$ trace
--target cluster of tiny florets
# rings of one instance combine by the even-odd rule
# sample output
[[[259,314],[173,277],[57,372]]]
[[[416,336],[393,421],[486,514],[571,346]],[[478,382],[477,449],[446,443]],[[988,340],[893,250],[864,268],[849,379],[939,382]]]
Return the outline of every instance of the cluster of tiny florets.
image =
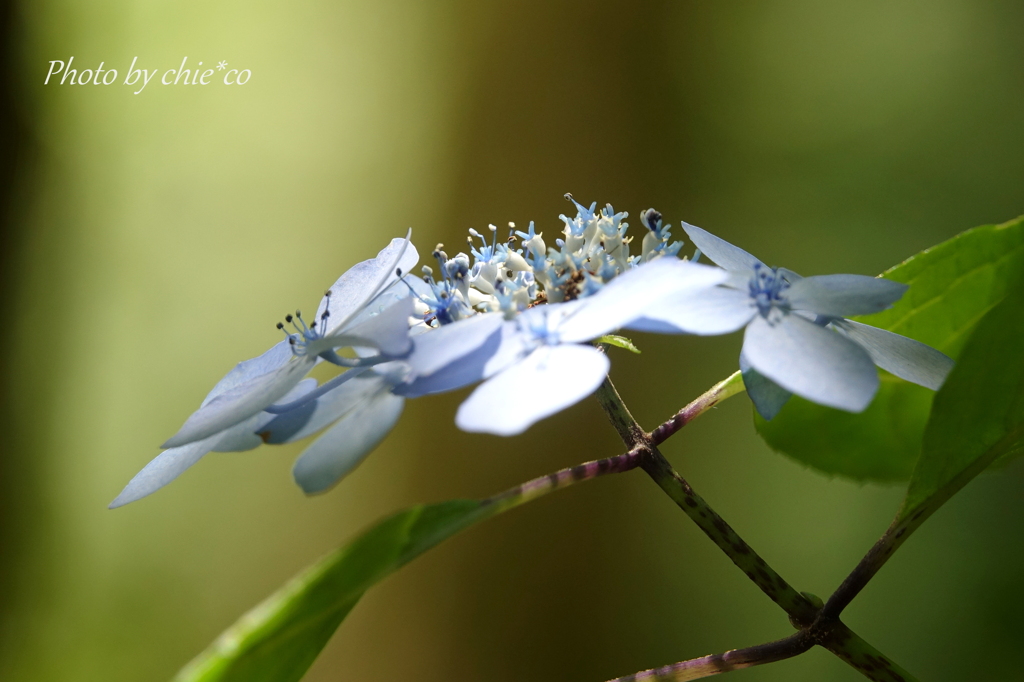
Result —
[[[558,216],[564,224],[560,237],[549,247],[531,220],[527,231],[516,230],[515,223],[508,223],[508,236],[503,241],[495,224],[488,226],[489,235],[470,228],[469,252],[449,257],[440,243],[432,253],[438,270],[426,265],[422,270],[425,289],[419,296],[419,311],[429,326],[445,325],[481,312],[501,312],[509,320],[525,309],[543,303],[558,303],[594,295],[609,281],[629,269],[663,256],[676,256],[683,245],[681,241],[671,242],[670,225],[663,223],[661,214],[652,208],[641,212],[641,221],[646,229],[640,255],[630,255],[631,237],[626,235],[628,212],[617,212],[609,203],[598,212],[596,201],[587,208],[566,194],[578,210],[574,217]]]

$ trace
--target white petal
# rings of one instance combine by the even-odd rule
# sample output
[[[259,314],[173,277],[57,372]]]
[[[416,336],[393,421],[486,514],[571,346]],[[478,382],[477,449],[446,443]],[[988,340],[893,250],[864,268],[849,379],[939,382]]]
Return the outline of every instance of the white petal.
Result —
[[[840,275],[830,275],[806,277],[792,283],[785,295],[791,307],[797,310],[804,310],[831,317],[846,317],[874,313],[888,308],[896,301],[900,299],[909,286],[886,279],[857,275]]]
[[[379,444],[395,425],[403,409],[404,399],[385,391],[359,409],[350,413],[314,442],[300,455],[293,468],[294,479],[307,495],[326,491],[352,470]]]
[[[299,407],[276,416],[258,429],[259,436],[268,444],[277,444],[296,441],[313,434],[358,408],[390,389],[391,385],[387,378],[371,371],[367,371],[329,391],[323,395]]]
[[[790,313],[771,326],[761,315],[756,316],[746,329],[742,353],[756,370],[785,389],[818,403],[852,412],[863,411],[876,393],[879,383],[877,372],[866,351],[834,330],[824,328]]]
[[[792,395],[791,393],[755,370],[741,352],[740,359],[740,366],[746,391],[757,411],[764,419],[770,420],[776,416]]]
[[[395,238],[385,249],[381,250],[375,258],[358,263],[345,272],[330,288],[330,297],[324,296],[314,318],[319,321],[325,309],[330,311],[326,333],[331,333],[345,325],[385,288],[398,280],[396,270],[401,269],[403,273],[409,272],[418,263],[418,253],[408,238]]]
[[[724,281],[728,274],[721,269],[692,263],[675,258],[662,257],[651,262],[629,270],[615,278],[594,295],[580,300],[578,307],[567,314],[557,327],[559,337],[564,344],[588,341],[623,327],[629,322],[644,314],[653,304],[672,296],[684,297],[692,292],[708,289]]]
[[[302,380],[315,363],[315,358],[308,356],[294,357],[285,364],[267,373],[255,377],[215,396],[189,417],[179,431],[161,447],[167,448],[176,447],[204,439],[239,423],[257,414],[283,397]]]
[[[906,380],[937,391],[955,364],[953,360],[939,351],[925,344],[898,334],[849,320],[843,320],[833,323],[851,339],[866,350],[875,364],[893,374]]]
[[[609,362],[605,354],[590,346],[569,344],[557,346],[543,346],[482,384],[463,402],[457,413],[456,424],[465,431],[493,433],[499,435],[514,435],[524,431],[536,422],[577,402],[595,391],[607,375]]]
[[[406,360],[414,376],[425,377],[476,351],[493,337],[497,338],[499,328],[503,325],[503,316],[499,313],[483,313],[445,325],[417,336],[413,339],[414,349]]]
[[[729,333],[738,330],[749,322],[757,312],[748,292],[724,287],[715,287],[662,299],[650,308],[643,319],[626,326],[631,329],[656,332],[667,330],[702,335],[713,335]]]
[[[765,267],[756,257],[698,227],[682,222],[682,226],[694,244],[701,252],[718,265],[728,270],[754,270],[757,265]]]

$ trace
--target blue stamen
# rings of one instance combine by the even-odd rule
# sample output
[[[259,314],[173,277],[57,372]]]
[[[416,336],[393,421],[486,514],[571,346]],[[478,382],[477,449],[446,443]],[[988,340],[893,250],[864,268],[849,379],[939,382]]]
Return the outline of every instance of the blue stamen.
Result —
[[[749,283],[749,291],[752,298],[761,315],[767,318],[773,308],[788,312],[788,303],[784,294],[790,285],[777,270],[757,264],[754,270],[754,274]]]

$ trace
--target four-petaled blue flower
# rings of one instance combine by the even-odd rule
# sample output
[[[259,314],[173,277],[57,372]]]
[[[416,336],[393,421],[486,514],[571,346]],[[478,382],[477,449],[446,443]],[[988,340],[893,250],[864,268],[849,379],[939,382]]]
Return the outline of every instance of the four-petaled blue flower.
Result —
[[[854,412],[864,411],[874,396],[880,383],[875,365],[909,381],[937,391],[954,364],[951,358],[918,341],[844,318],[873,313],[888,308],[903,295],[908,285],[879,278],[846,274],[804,277],[784,268],[770,268],[749,253],[697,227],[684,223],[684,228],[696,247],[731,275],[724,285],[680,298],[653,311],[631,324],[630,328],[657,332],[713,335],[731,332],[746,327],[740,361],[748,393],[760,414],[768,420],[775,416],[792,393],[824,405]]]

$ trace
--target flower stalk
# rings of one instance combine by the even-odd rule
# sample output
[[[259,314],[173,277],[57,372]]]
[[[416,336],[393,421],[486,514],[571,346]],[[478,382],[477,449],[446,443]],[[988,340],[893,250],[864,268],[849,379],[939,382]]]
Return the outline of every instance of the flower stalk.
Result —
[[[682,682],[701,679],[715,675],[788,659],[804,653],[814,646],[815,642],[806,631],[801,631],[784,639],[743,649],[738,649],[688,660],[614,679],[608,682]]]
[[[610,379],[606,378],[595,395],[621,438],[638,458],[639,465],[659,486],[756,585],[788,614],[791,624],[800,632],[782,640],[690,660],[616,679],[611,682],[631,682],[645,680],[672,682],[699,679],[722,673],[786,659],[803,653],[815,645],[823,646],[864,676],[876,682],[918,682],[914,677],[853,632],[817,598],[798,591],[790,585],[729,526],[671,465],[656,447],[688,423],[725,399],[743,391],[742,376],[737,372],[714,386],[650,433],[645,432],[631,414]],[[842,586],[828,603],[833,603],[842,591]]]
[[[726,399],[743,392],[745,388],[741,372],[738,371],[718,383],[699,397],[687,405],[665,422],[653,430],[650,435],[650,439],[655,445],[659,445],[687,424]]]
[[[805,597],[790,585],[725,522],[671,465],[660,452],[655,444],[653,434],[646,434],[629,412],[610,379],[606,379],[595,394],[628,448],[642,450],[643,457],[640,465],[659,486],[738,567],[770,598],[786,611],[798,627],[810,626],[817,615],[817,608]],[[662,442],[686,423],[727,397],[739,393],[742,382],[733,375],[691,403],[658,429],[663,432]]]

